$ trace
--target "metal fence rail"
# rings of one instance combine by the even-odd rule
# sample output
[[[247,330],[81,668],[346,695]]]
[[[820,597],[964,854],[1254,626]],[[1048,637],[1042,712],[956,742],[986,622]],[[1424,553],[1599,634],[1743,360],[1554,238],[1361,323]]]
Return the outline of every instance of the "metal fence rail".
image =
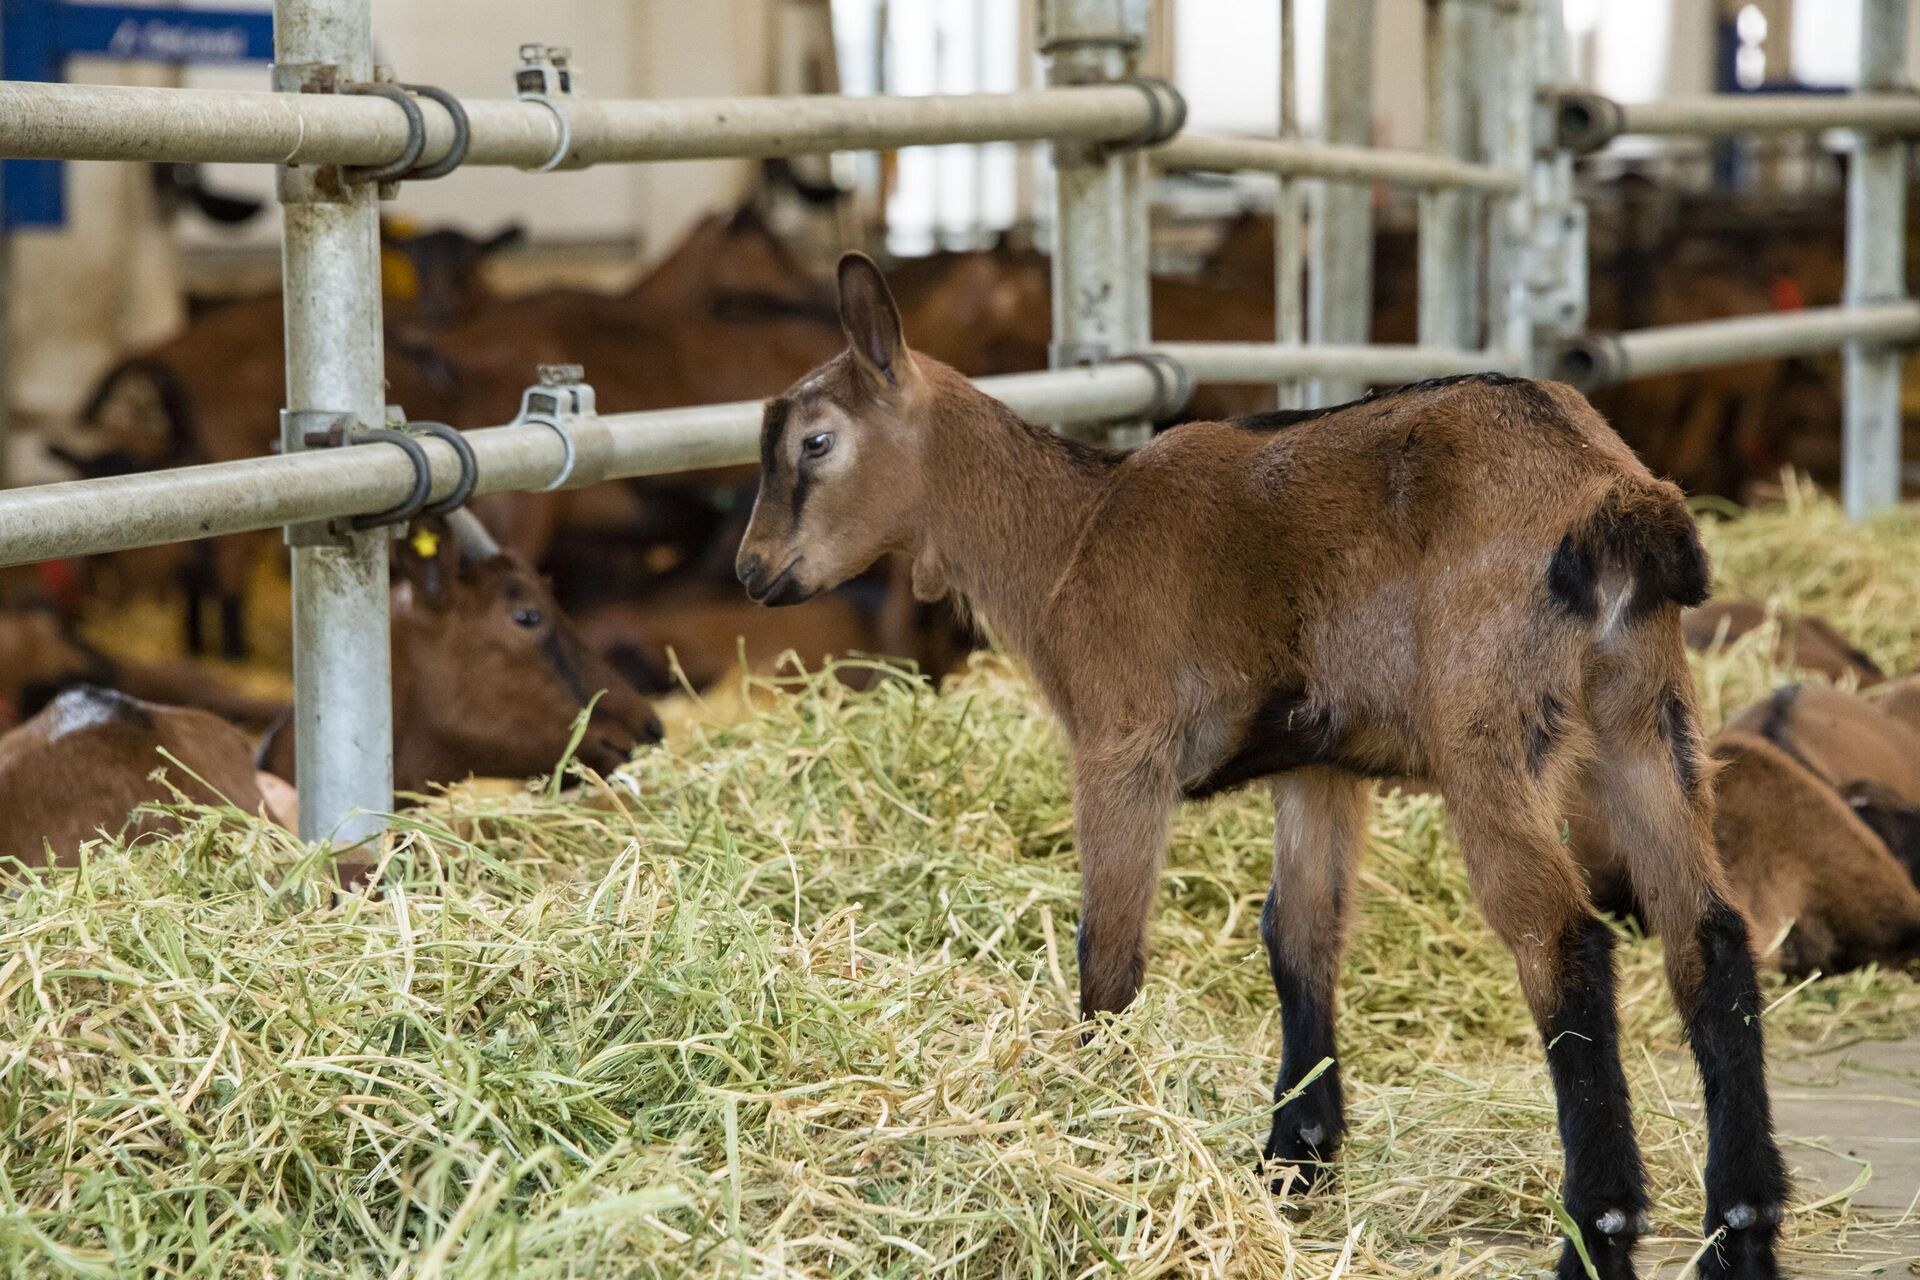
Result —
[[[1506,193],[1518,192],[1524,184],[1524,175],[1514,171],[1417,152],[1250,137],[1215,137],[1185,134],[1155,149],[1151,156],[1162,168],[1179,171],[1263,171],[1291,177],[1308,177],[1348,183],[1385,183],[1425,189],[1459,189]]]
[[[400,450],[375,443],[22,488],[0,493],[0,566],[64,556],[93,554],[387,510],[406,499],[414,483],[414,466]],[[582,435],[598,436],[606,447],[592,469],[597,479],[662,474],[756,462],[762,402],[738,402],[649,412],[605,414],[575,424]],[[1162,393],[1158,378],[1144,363],[1120,362],[1104,366],[978,379],[977,385],[1032,419],[1071,425],[1145,416]],[[477,493],[542,489],[559,476],[568,457],[558,432],[535,422],[465,431],[478,465]],[[452,493],[460,466],[451,446],[430,437],[420,440],[432,467],[434,500]]]
[[[385,536],[319,534],[310,522],[391,509],[413,488],[414,465],[395,447],[307,448],[308,413],[377,426],[383,400],[375,188],[366,175],[320,167],[464,163],[545,169],[613,162],[764,156],[986,141],[1050,141],[1056,172],[1053,371],[980,381],[1028,417],[1069,428],[1108,423],[1108,439],[1128,443],[1191,382],[1279,382],[1290,394],[1309,378],[1324,398],[1361,386],[1477,371],[1542,372],[1555,364],[1591,382],[1845,345],[1849,353],[1848,499],[1856,511],[1888,501],[1897,459],[1899,347],[1920,341],[1920,309],[1898,284],[1905,154],[1896,137],[1920,133],[1920,104],[1901,94],[1891,50],[1904,49],[1901,0],[1869,0],[1862,94],[1847,98],[1705,99],[1622,107],[1584,95],[1559,95],[1567,59],[1557,0],[1438,0],[1428,12],[1430,153],[1367,148],[1372,3],[1355,0],[1329,29],[1329,135],[1346,143],[1180,136],[1185,106],[1168,86],[1138,76],[1146,32],[1144,5],[1103,0],[1039,0],[1037,16],[1049,87],[1015,94],[912,98],[781,97],[669,101],[589,99],[522,66],[515,99],[467,100],[464,150],[452,112],[425,96],[401,103],[337,90],[373,80],[369,0],[277,0],[274,94],[0,82],[0,157],[266,163],[282,166],[289,413],[281,456],[0,493],[0,564],[283,526],[294,531],[296,695],[303,835],[360,840],[390,805]],[[1850,191],[1848,307],[1610,336],[1585,335],[1585,212],[1572,197],[1570,155],[1626,131],[1668,135],[1833,127],[1866,130]],[[1281,178],[1279,209],[1296,212],[1302,184],[1318,198],[1309,274],[1310,344],[1299,344],[1298,227],[1277,226],[1276,343],[1152,343],[1148,325],[1148,165],[1169,169],[1266,171]],[[751,462],[761,407],[756,403],[577,417],[575,446],[594,454],[574,482]],[[1368,346],[1371,218],[1363,183],[1413,187],[1422,195],[1420,345]],[[545,488],[572,463],[561,433],[522,422],[468,432],[482,492]],[[436,499],[454,487],[455,451],[425,439]]]
[[[1905,226],[1909,139],[1920,137],[1920,101],[1905,78],[1907,0],[1857,0],[1861,15],[1858,91],[1846,96],[1802,94],[1710,95],[1624,105],[1591,93],[1560,93],[1554,105],[1556,141],[1565,152],[1594,152],[1622,136],[1695,137],[1844,130],[1852,137],[1847,175],[1845,299],[1839,308],[1723,320],[1611,335],[1586,333],[1569,341],[1554,362],[1568,377],[1590,386],[1642,376],[1841,349],[1845,355],[1842,489],[1848,514],[1861,518],[1900,500],[1903,352],[1920,340],[1907,299]]]
[[[1559,135],[1563,144],[1577,151],[1592,151],[1621,136],[1685,137],[1767,133],[1805,133],[1847,129],[1909,137],[1920,136],[1920,100],[1905,94],[1867,92],[1844,96],[1817,94],[1700,95],[1637,103],[1620,103],[1589,93],[1562,94],[1558,107]]]
[[[1171,90],[1155,81],[998,94],[868,98],[805,96],[667,100],[554,99],[558,109],[522,99],[463,100],[472,135],[464,164],[537,168],[562,155],[561,168],[600,163],[795,155],[834,151],[996,141],[1080,140],[1111,143],[1151,139],[1179,110]],[[12,158],[380,165],[400,158],[410,136],[404,108],[380,97],[0,82],[0,153]],[[453,119],[437,102],[417,100],[426,134],[421,164],[444,160],[454,140]]]
[[[1528,367],[1526,358],[1503,352],[1406,345],[1314,345],[1207,342],[1164,342],[1154,344],[1152,350],[1177,362],[1195,383],[1258,383],[1300,378],[1313,378],[1375,385],[1404,383],[1481,371],[1520,373]]]
[[[1808,309],[1646,329],[1616,334],[1590,334],[1569,345],[1560,355],[1557,375],[1586,390],[1636,379],[1724,365],[1835,351],[1854,343],[1883,347],[1909,346],[1920,341],[1920,302],[1910,301]]]

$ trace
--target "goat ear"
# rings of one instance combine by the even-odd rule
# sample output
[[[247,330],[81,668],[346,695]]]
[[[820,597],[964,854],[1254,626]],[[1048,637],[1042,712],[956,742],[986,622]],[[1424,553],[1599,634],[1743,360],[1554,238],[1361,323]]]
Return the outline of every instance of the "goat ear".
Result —
[[[865,254],[851,252],[843,256],[838,266],[839,314],[851,349],[861,364],[893,385],[897,383],[896,373],[904,357],[905,346],[898,309],[879,267]]]
[[[421,607],[437,610],[445,605],[458,574],[458,549],[440,521],[415,522],[407,537],[394,543],[394,556],[397,567],[410,588],[415,602]]]

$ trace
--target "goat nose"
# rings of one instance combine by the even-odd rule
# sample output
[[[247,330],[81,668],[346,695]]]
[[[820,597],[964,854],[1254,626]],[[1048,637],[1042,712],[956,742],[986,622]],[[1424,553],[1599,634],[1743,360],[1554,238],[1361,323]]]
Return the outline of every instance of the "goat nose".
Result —
[[[741,557],[736,564],[737,577],[751,592],[762,574],[762,559],[756,554],[749,554]]]

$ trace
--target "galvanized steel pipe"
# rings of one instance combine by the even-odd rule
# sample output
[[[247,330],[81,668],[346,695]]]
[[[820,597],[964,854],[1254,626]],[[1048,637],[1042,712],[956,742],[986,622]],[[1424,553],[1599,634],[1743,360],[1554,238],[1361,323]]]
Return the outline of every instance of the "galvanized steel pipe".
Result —
[[[1139,139],[1177,109],[1177,99],[1165,85],[1143,81],[1120,85],[1069,87],[1000,94],[857,98],[826,95],[669,100],[560,99],[572,126],[567,165],[706,158],[777,156],[936,144],[1065,139],[1118,143]],[[397,159],[407,142],[406,115],[399,105],[378,98],[317,93],[289,94],[0,81],[0,155],[15,158],[377,165]],[[547,163],[561,142],[559,120],[544,105],[516,100],[463,100],[473,135],[465,163],[530,168]],[[419,100],[427,136],[422,163],[444,158],[452,141],[452,121],[439,104]]]
[[[1816,308],[1608,334],[1589,335],[1569,345],[1559,356],[1557,376],[1586,389],[1663,374],[1836,350],[1852,342],[1892,348],[1920,343],[1920,302],[1909,301],[1850,307]]]
[[[1522,360],[1505,352],[1400,345],[1291,345],[1248,343],[1169,342],[1153,344],[1153,351],[1171,357],[1185,367],[1195,383],[1259,383],[1299,377],[1323,378],[1347,384],[1394,384],[1482,371],[1522,373]]]
[[[1769,94],[1696,95],[1642,103],[1621,103],[1590,93],[1569,93],[1559,99],[1558,130],[1562,144],[1580,153],[1595,150],[1623,135],[1664,136],[1720,136],[1745,133],[1806,133],[1834,129],[1850,129],[1901,136],[1920,136],[1920,98],[1901,93],[1869,92],[1855,95]]]
[[[371,444],[0,491],[0,565],[25,563],[66,555],[86,555],[384,510],[402,501],[413,487],[413,466],[398,448]],[[612,443],[610,476],[651,475],[754,462],[763,404],[756,401],[601,416]],[[1120,362],[1104,366],[980,379],[978,385],[1033,421],[1094,422],[1141,417],[1150,411],[1160,390],[1152,372],[1140,363]],[[522,424],[481,429],[466,433],[478,461],[480,493],[542,488],[560,471],[565,455],[559,435],[545,426]],[[451,493],[459,467],[452,449],[438,440],[420,441],[432,465],[434,499]]]
[[[392,805],[392,725],[388,538],[383,532],[346,535],[329,543],[296,545],[292,554],[294,725],[301,837],[353,845],[378,834]],[[279,176],[283,215],[283,269],[288,422],[281,445],[294,463],[306,445],[298,411],[317,411],[368,426],[380,423],[385,405],[377,191],[368,186],[326,190],[305,174],[283,168]],[[371,0],[277,0],[275,8],[275,85],[284,100],[317,76],[364,82],[372,73]]]
[[[1228,172],[1245,170],[1352,183],[1383,183],[1418,188],[1511,192],[1519,190],[1524,179],[1519,172],[1416,152],[1312,143],[1284,139],[1216,137],[1186,134],[1155,149],[1150,155],[1158,165],[1168,170]]]

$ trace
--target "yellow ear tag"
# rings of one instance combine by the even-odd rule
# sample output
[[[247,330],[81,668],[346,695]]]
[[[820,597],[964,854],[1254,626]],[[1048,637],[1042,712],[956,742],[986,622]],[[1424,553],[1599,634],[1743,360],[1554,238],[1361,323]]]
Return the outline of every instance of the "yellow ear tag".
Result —
[[[439,535],[431,529],[421,528],[412,535],[409,544],[416,554],[423,559],[433,559],[437,554],[440,543]]]

